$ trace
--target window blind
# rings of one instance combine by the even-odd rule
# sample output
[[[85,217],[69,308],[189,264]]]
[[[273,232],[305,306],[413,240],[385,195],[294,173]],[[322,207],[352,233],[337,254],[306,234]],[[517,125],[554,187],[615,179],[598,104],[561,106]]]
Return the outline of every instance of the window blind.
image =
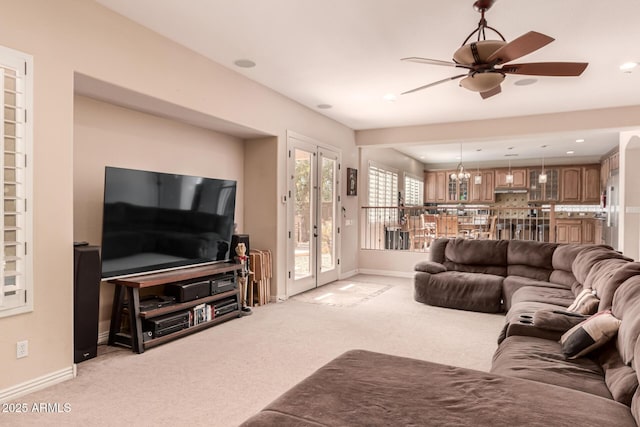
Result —
[[[1,259],[0,268],[0,317],[24,312],[32,309],[32,292],[28,241],[30,235],[31,221],[27,211],[30,188],[30,171],[28,167],[28,153],[31,143],[31,132],[29,118],[29,110],[31,81],[26,77],[32,61],[30,57],[6,48],[0,48],[0,94],[2,105],[0,112],[0,139],[3,143],[3,154],[0,160],[0,179],[3,189],[3,202],[0,208],[3,229],[0,238]]]

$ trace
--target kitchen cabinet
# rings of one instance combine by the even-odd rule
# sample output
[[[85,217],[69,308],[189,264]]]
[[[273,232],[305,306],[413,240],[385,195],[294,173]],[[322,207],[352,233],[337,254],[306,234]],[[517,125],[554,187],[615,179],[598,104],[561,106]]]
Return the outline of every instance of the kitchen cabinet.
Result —
[[[528,200],[531,202],[545,201],[546,202],[554,202],[559,200],[560,192],[560,170],[557,168],[544,169],[547,176],[547,182],[541,185],[538,181],[541,173],[541,169],[528,169],[529,179],[529,187]]]
[[[561,169],[561,195],[560,202],[580,203],[581,199],[581,186],[582,182],[581,175],[583,170],[579,167],[567,167]]]
[[[447,174],[447,202],[464,202],[469,201],[469,187],[472,181],[472,177],[466,180],[462,180],[454,179],[450,176],[455,172],[450,170]]]
[[[526,168],[512,168],[511,173],[513,176],[513,184],[507,184],[506,177],[509,173],[509,169],[495,169],[495,188],[503,188],[526,189],[528,186],[528,176]]]
[[[609,158],[609,164],[610,170],[611,172],[619,169],[619,152],[614,152]]]
[[[482,170],[478,173],[477,171],[473,173],[469,181],[470,193],[470,202],[487,203],[493,203],[495,200],[495,195],[494,191],[495,189],[494,181],[495,175],[493,170]],[[481,176],[481,184],[475,184],[475,176],[477,175]]]
[[[581,244],[583,239],[582,235],[583,229],[582,220],[570,219],[556,219],[555,229],[556,243],[564,243]]]
[[[600,165],[587,165],[583,166],[565,167],[561,169],[561,193],[560,202],[567,203],[599,203],[600,199]]]
[[[586,243],[593,244],[596,242],[595,233],[595,220],[588,219],[586,220],[582,220],[582,243]]]
[[[570,218],[562,218],[556,220],[555,225],[556,239],[556,243],[592,244],[602,244],[602,221],[594,218],[584,218],[580,219]]]
[[[600,182],[600,165],[589,165],[582,168],[582,202],[589,203],[599,203],[601,191]]]
[[[446,171],[442,171],[425,172],[425,202],[432,203],[446,203],[447,185],[448,179]]]

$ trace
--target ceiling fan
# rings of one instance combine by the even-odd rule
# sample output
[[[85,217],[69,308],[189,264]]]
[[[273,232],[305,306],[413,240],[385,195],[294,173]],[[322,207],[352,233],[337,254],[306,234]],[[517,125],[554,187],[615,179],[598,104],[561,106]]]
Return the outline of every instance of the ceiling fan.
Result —
[[[447,66],[464,69],[465,73],[439,80],[402,93],[403,95],[418,91],[450,81],[462,78],[459,85],[471,91],[479,92],[483,99],[499,94],[501,90],[501,84],[507,74],[531,75],[540,76],[580,76],[589,63],[563,62],[549,62],[510,64],[509,62],[533,52],[551,43],[554,39],[546,35],[533,31],[527,33],[511,41],[507,42],[500,32],[488,25],[484,15],[486,11],[490,9],[496,0],[478,0],[474,2],[474,8],[482,15],[478,26],[464,41],[461,46],[453,55],[453,61],[447,61],[416,57],[403,58],[400,60],[432,65]],[[501,40],[486,40],[486,30],[490,30],[497,34]],[[474,34],[477,34],[477,41],[468,42]]]

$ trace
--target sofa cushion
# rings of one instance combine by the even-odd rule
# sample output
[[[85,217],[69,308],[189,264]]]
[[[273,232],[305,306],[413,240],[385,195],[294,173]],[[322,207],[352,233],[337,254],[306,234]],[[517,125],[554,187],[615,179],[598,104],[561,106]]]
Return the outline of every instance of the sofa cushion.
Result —
[[[616,340],[617,347],[622,359],[623,363],[629,365],[633,359],[636,342],[640,333],[640,276],[636,275],[629,278],[618,288],[613,298],[612,313],[615,317],[622,320],[622,322]]]
[[[562,244],[557,246],[557,247],[553,254],[552,263],[553,270],[549,278],[549,282],[561,284],[572,289],[576,294],[580,289],[576,291],[574,288],[579,285],[579,284],[572,272],[572,265],[576,255],[585,247],[583,245],[567,244]]]
[[[502,311],[501,298],[503,277],[489,274],[479,274],[455,271],[448,271],[436,274],[425,273],[417,271],[414,278],[414,300],[436,306],[483,312],[495,313]]]
[[[571,290],[539,286],[527,286],[521,288],[514,293],[512,297],[512,305],[513,305],[523,302],[538,302],[567,307],[574,301],[574,295]]]
[[[620,259],[628,261],[634,261],[611,249],[610,247],[602,245],[584,245],[585,246],[576,256],[572,265],[572,271],[577,281],[581,283],[587,287],[585,283],[588,275],[594,265],[598,262],[603,260]]]
[[[450,238],[439,238],[434,240],[433,240],[429,246],[429,260],[433,262],[439,263],[441,264],[445,262],[445,249],[449,242]]]
[[[260,415],[246,421],[242,426],[343,426],[347,425],[380,426],[524,426],[539,427],[552,425],[558,427],[597,425],[623,427],[636,425],[628,408],[614,401],[578,391],[521,379],[401,357],[358,350],[348,352],[328,363],[267,406]]]
[[[563,387],[588,393],[611,399],[611,395],[605,383],[602,370],[596,362],[586,357],[568,361],[563,355],[560,344],[556,341],[532,337],[512,336],[505,339],[495,352],[490,372],[501,375],[522,378]]]
[[[507,252],[508,276],[514,275],[526,277],[542,281],[548,281],[551,273],[553,271],[552,262],[552,256],[558,244],[552,243],[542,243],[534,241],[518,240],[510,240]]]
[[[635,371],[629,366],[624,364],[615,345],[615,341],[611,341],[600,349],[596,351],[596,360],[601,366],[604,372],[605,378],[605,382],[615,400],[628,406],[631,405],[632,398],[638,386],[638,378]]]
[[[544,287],[564,289],[568,289],[565,285],[536,280],[531,278],[513,275],[508,275],[503,282],[503,298],[505,307],[508,311],[513,304],[512,300],[514,293],[521,288],[529,286],[538,287]]]
[[[584,355],[605,344],[614,337],[620,327],[621,321],[613,316],[609,310],[594,315],[572,328],[563,335],[560,340],[562,347],[562,352],[569,358],[573,359]]]
[[[594,314],[597,312],[600,300],[596,296],[594,290],[590,289],[583,289],[575,298],[573,302],[569,306],[566,310],[570,311],[585,315],[589,315]]]
[[[544,243],[535,241],[519,240],[510,240],[507,252],[507,263],[510,265],[523,265],[540,268],[545,270],[549,270],[553,269],[552,261],[554,252],[559,244],[553,243]]]
[[[506,276],[507,272],[506,262],[507,262],[506,254],[508,245],[508,241],[502,240],[475,240],[456,238],[449,241],[445,248],[445,260],[443,264],[447,267],[447,270],[453,270]]]

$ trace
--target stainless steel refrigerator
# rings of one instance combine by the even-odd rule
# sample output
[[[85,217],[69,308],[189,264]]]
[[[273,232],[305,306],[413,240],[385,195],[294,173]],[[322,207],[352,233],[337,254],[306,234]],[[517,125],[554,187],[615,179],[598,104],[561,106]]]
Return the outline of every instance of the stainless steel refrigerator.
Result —
[[[619,176],[616,170],[609,178],[607,182],[605,203],[606,221],[603,228],[603,232],[605,244],[609,245],[618,251],[618,229],[619,199]]]

